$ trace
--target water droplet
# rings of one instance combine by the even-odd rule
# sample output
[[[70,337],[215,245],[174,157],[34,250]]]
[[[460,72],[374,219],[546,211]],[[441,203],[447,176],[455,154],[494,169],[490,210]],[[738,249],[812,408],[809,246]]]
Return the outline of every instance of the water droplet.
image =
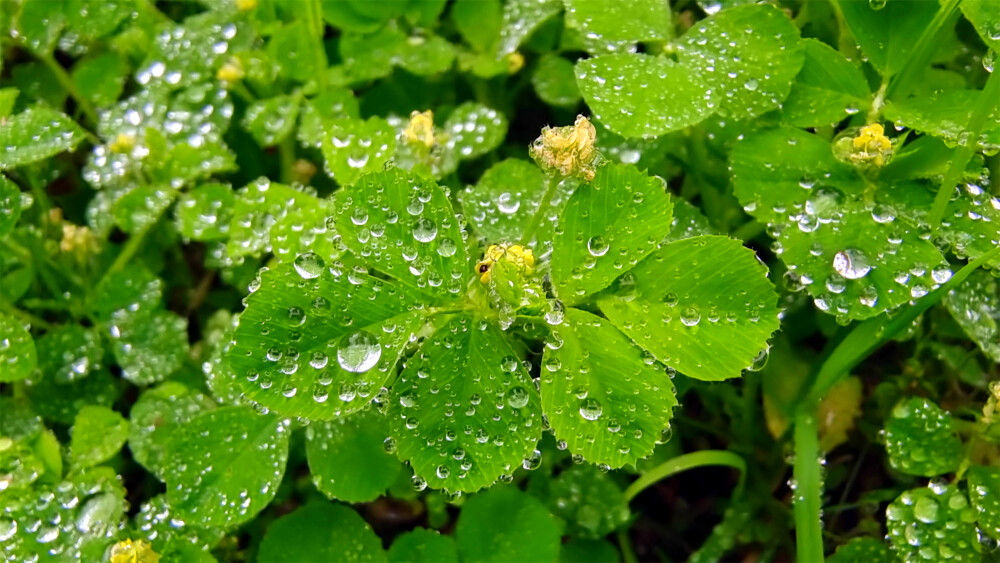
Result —
[[[362,330],[353,333],[345,337],[341,342],[337,350],[337,359],[340,366],[347,371],[359,373],[369,371],[380,359],[382,349],[377,339],[373,334]]]
[[[516,386],[511,388],[507,395],[507,401],[510,406],[514,408],[522,408],[528,405],[530,397],[529,392],[524,387]]]
[[[609,248],[609,244],[603,236],[595,236],[590,238],[587,244],[589,253],[595,257],[600,257],[607,253]]]
[[[584,419],[592,421],[596,420],[601,416],[603,409],[600,403],[595,399],[589,398],[584,400],[579,409],[579,413]]]
[[[314,253],[309,252],[296,257],[293,263],[295,269],[302,278],[307,279],[313,279],[320,276],[325,265],[323,259]]]
[[[871,269],[871,265],[864,253],[856,249],[850,248],[839,252],[834,256],[832,265],[835,271],[846,279],[859,279],[867,275]]]

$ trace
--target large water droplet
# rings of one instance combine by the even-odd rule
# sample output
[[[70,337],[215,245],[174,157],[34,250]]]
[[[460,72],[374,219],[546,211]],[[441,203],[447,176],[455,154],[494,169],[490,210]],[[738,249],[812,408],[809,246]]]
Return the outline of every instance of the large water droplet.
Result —
[[[299,255],[294,261],[294,267],[300,276],[305,279],[313,279],[320,276],[325,265],[323,259],[315,253],[310,252]]]
[[[834,256],[832,265],[835,271],[846,279],[858,279],[867,275],[871,269],[871,265],[864,253],[856,249],[850,248],[839,252]]]
[[[589,253],[595,257],[600,257],[607,253],[609,248],[609,244],[605,238],[598,235],[590,238],[587,244]]]
[[[340,366],[347,371],[359,373],[368,371],[377,363],[380,358],[382,350],[377,339],[373,334],[362,330],[353,333],[345,337],[341,342],[337,350],[337,359]]]
[[[584,400],[579,410],[580,415],[585,419],[592,421],[596,420],[601,416],[603,409],[600,403],[595,399],[589,398]]]

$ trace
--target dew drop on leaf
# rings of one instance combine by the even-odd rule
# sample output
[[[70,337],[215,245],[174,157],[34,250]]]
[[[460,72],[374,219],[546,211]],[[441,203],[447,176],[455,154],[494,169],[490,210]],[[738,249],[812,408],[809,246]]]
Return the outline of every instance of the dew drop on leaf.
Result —
[[[832,264],[835,271],[840,275],[847,279],[859,279],[867,275],[872,268],[866,255],[859,250],[851,248],[835,253]]]
[[[374,367],[380,358],[382,350],[376,337],[369,332],[361,330],[348,335],[342,340],[337,350],[337,359],[340,366],[347,371],[358,373],[365,372]]]
[[[320,276],[325,265],[323,259],[315,253],[310,252],[302,254],[295,258],[294,263],[294,267],[297,273],[304,279],[314,279]]]

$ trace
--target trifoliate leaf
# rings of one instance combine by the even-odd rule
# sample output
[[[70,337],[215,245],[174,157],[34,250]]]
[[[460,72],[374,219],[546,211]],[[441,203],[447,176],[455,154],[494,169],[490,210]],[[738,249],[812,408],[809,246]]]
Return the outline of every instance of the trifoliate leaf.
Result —
[[[464,505],[456,527],[455,533],[462,561],[471,562],[554,561],[558,558],[561,532],[555,519],[539,500],[513,487],[496,487],[488,491],[470,498]]]
[[[409,360],[392,389],[389,412],[390,435],[395,439],[398,456],[412,465],[418,481],[436,488],[472,492],[491,485],[502,475],[511,475],[535,447],[541,435],[541,402],[528,373],[498,327],[484,319],[460,314],[424,342],[415,356]]]
[[[576,77],[582,95],[593,112],[593,118],[600,121],[613,131],[626,137],[655,137],[699,123],[715,111],[708,85],[696,70],[664,58],[638,54],[616,54],[581,60],[576,63]]]
[[[249,520],[266,507],[275,494],[284,473],[288,452],[289,424],[273,415],[261,415],[245,407],[224,407],[204,412],[179,428],[172,436],[164,469],[168,503],[182,514],[204,526],[231,528]]]
[[[599,168],[593,180],[580,186],[570,199],[561,215],[560,226],[554,238],[552,261],[552,281],[561,299],[568,302],[573,302],[607,287],[617,278],[655,250],[663,236],[662,227],[669,224],[672,216],[672,203],[666,194],[662,180],[647,175],[630,166],[609,164]]]
[[[567,443],[570,452],[580,455],[590,463],[597,463],[616,468],[633,463],[652,452],[663,430],[667,428],[677,402],[672,382],[663,369],[649,354],[636,347],[611,323],[585,311],[570,308],[566,310],[563,323],[553,328],[542,361],[541,390],[543,408],[558,439]]]
[[[259,287],[245,299],[247,308],[241,315],[226,358],[245,397],[278,414],[317,420],[326,420],[360,410],[367,405],[392,373],[403,347],[423,323],[423,315],[418,309],[420,298],[395,284],[346,267],[341,261],[327,264],[315,254],[306,254],[261,274]]]
[[[7,382],[22,380],[30,376],[36,368],[38,361],[35,343],[29,333],[21,322],[7,315],[0,315],[0,381]]]
[[[787,96],[804,60],[803,51],[799,41],[799,30],[779,8],[768,5],[751,5],[728,9],[696,24],[680,39],[678,46],[678,61],[700,75],[711,91],[707,94],[720,115],[740,119],[755,117],[778,107]]]
[[[779,327],[777,297],[773,285],[767,278],[767,269],[752,252],[735,239],[719,236],[699,236],[666,244],[643,261],[619,282],[618,292],[599,299],[599,306],[611,322],[662,363],[696,379],[716,381],[740,376],[766,348],[768,339]]]
[[[932,560],[962,562],[981,562],[980,546],[976,531],[975,521],[976,515],[965,494],[953,485],[947,486],[933,482],[929,487],[905,491],[886,508],[888,539],[898,559],[905,562],[911,562]]]
[[[384,493],[396,479],[401,467],[399,461],[386,450],[385,442],[389,433],[386,417],[374,408],[329,421],[311,423],[306,430],[306,449],[311,477],[317,488],[332,499],[355,503],[372,501]]]
[[[314,502],[280,518],[270,525],[260,545],[259,558],[262,563],[294,561],[328,561],[384,563],[387,559],[379,538],[365,521],[353,510],[347,506],[322,502]]]
[[[926,399],[914,397],[900,403],[893,409],[884,429],[884,440],[890,464],[893,468],[907,474],[931,477],[954,471],[962,461],[962,443],[953,431],[951,416],[934,403]]]
[[[398,169],[393,169],[364,176],[356,185],[337,193],[335,223],[345,246],[375,269],[391,276],[402,286],[430,295],[437,299],[454,299],[464,292],[471,269],[460,227],[445,192],[432,181]]]
[[[98,406],[86,406],[78,412],[71,431],[72,439],[70,447],[70,456],[74,467],[78,469],[84,469],[101,463],[115,455],[125,443],[129,430],[129,422],[121,414],[106,407]]]

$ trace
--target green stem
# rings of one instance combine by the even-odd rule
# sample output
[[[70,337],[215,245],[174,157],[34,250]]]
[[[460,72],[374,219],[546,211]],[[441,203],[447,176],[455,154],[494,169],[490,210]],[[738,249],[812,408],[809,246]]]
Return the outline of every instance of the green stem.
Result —
[[[138,232],[132,233],[122,250],[111,265],[102,276],[94,288],[98,290],[104,286],[109,281],[113,275],[125,267],[142,246],[145,240],[146,236],[158,222],[164,211],[171,206],[168,203],[156,218],[148,223]],[[178,194],[172,191],[171,200]],[[96,295],[96,291],[90,295]]]
[[[624,563],[638,563],[638,560],[632,547],[627,528],[618,529],[617,536]]]
[[[316,58],[315,64],[317,65],[317,85],[320,93],[325,92],[327,87],[327,77],[328,63],[323,40],[324,36],[325,26],[322,17],[322,13],[321,0],[308,0],[306,3],[306,20],[309,26],[315,41],[314,49]]]
[[[966,131],[967,139],[956,148],[949,167],[945,174],[934,200],[933,205],[928,217],[928,221],[935,233],[939,229],[948,203],[956,186],[978,146],[978,139],[990,113],[1000,102],[1000,72],[991,72],[987,81],[972,112]]]
[[[532,218],[522,237],[522,244],[526,246],[531,242],[541,224],[546,213],[549,209],[550,205],[558,186],[562,179],[560,176],[552,176],[549,180],[548,185],[540,203],[538,208]]]
[[[39,59],[48,67],[62,87],[71,95],[92,126],[96,126],[99,122],[97,113],[94,107],[88,99],[80,94],[73,79],[69,76],[64,68],[54,59],[53,54],[49,54],[39,55]],[[99,145],[99,139],[92,133],[87,131],[88,136],[91,137],[92,142],[97,139]]]
[[[892,79],[886,93],[889,99],[899,100],[910,94],[919,76],[926,68],[936,48],[940,45],[939,36],[941,32],[949,27],[953,27],[958,15],[959,0],[946,0],[930,23],[924,30],[900,72]]]
[[[819,446],[818,441],[818,426],[813,403],[805,403],[796,415],[794,422],[794,447],[795,445],[793,508],[796,534],[797,561],[822,563],[824,557],[821,512],[822,503],[821,499],[822,483]]]
[[[704,466],[727,466],[740,470],[740,477],[734,492],[734,497],[742,494],[746,478],[746,462],[741,456],[733,452],[724,450],[705,450],[682,455],[671,459],[655,467],[642,475],[624,491],[625,502],[629,502],[645,489],[663,479],[678,473],[691,469]]]
[[[5,301],[0,301],[0,309],[12,316],[17,317],[33,326],[49,330],[52,325],[43,319],[32,314],[17,308],[11,304]]]

